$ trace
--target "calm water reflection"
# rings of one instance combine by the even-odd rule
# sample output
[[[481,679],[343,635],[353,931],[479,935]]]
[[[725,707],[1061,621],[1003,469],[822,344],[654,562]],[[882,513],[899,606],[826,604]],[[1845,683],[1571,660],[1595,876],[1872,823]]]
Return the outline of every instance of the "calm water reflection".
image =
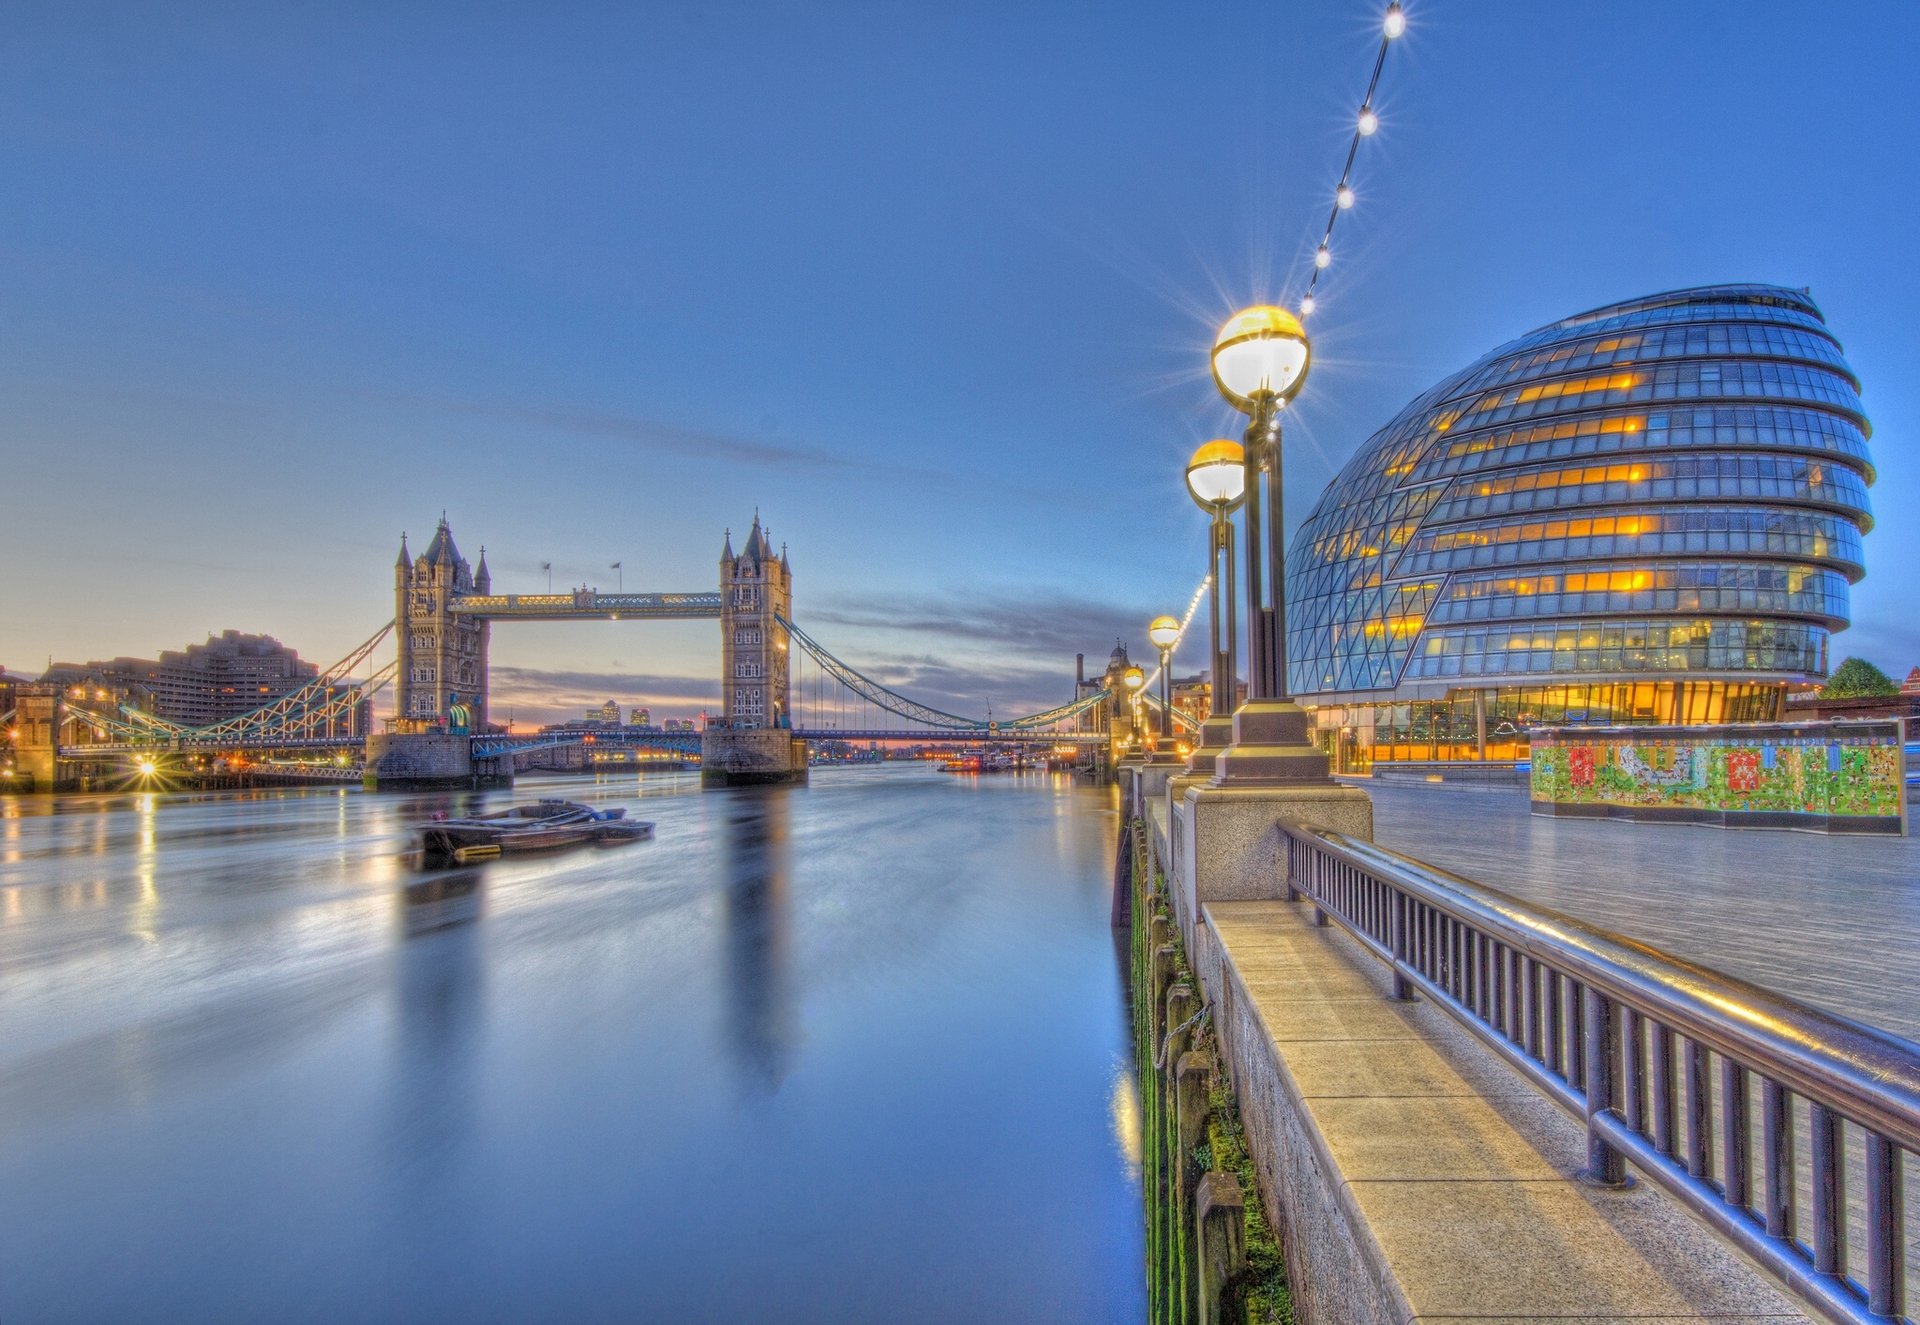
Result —
[[[519,791],[626,803],[659,825],[655,843],[423,874],[402,858],[406,824],[458,799],[327,792],[218,798],[122,797],[0,803],[0,1322],[45,1321],[1129,1321],[1143,1316],[1133,1097],[1106,896],[1115,820],[1108,794],[1049,779],[955,779],[914,767],[822,773],[809,788],[699,794],[691,780],[528,782]]]

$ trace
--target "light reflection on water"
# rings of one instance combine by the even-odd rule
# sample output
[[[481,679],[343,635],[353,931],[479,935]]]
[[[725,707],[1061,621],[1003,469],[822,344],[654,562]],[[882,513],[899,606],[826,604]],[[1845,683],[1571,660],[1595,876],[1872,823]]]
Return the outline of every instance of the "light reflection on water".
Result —
[[[692,778],[526,781],[517,793],[369,797],[356,792],[0,800],[0,1320],[408,1320],[1123,1321],[1141,1318],[1137,1103],[1126,1064],[1125,1005],[1106,917],[1115,816],[1109,793],[1041,777],[961,779],[900,767],[820,772],[809,787],[701,794]],[[655,842],[426,873],[403,855],[407,825],[433,811],[539,795],[624,803],[659,826]]]

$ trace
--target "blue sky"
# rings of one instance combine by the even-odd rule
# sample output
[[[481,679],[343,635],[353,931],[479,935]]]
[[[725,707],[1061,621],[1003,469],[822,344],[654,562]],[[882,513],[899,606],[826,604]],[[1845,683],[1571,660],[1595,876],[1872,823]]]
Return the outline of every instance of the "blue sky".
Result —
[[[1202,518],[1183,497],[1179,470],[1195,442],[1238,430],[1205,376],[1212,327],[1237,304],[1297,293],[1373,55],[1378,4],[1161,5],[129,6],[25,3],[10,8],[0,81],[0,659],[13,669],[177,646],[224,627],[270,632],[324,663],[391,615],[391,563],[402,529],[420,545],[444,507],[469,557],[484,543],[500,588],[592,581],[666,590],[710,587],[723,529],[743,530],[757,507],[795,560],[797,619],[837,652],[935,704],[1007,712],[1064,700],[1076,648],[1097,656],[1189,597],[1204,562]],[[1920,202],[1914,79],[1920,10],[1908,5],[1418,3],[1383,78],[1381,134],[1366,142],[1317,315],[1315,371],[1289,422],[1289,518],[1298,521],[1347,455],[1416,393],[1501,340],[1583,308],[1674,286],[1752,280],[1810,286],[1864,381],[1880,478],[1853,628],[1835,642],[1899,674],[1920,660],[1920,623],[1910,609],[1919,339],[1912,217]],[[687,712],[717,688],[712,624],[498,627],[496,701],[531,717],[614,696]]]

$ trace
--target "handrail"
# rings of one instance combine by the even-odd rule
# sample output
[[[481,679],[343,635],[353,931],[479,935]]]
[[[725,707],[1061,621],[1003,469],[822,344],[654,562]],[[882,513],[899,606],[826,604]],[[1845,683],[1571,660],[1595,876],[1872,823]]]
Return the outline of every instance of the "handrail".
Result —
[[[1396,997],[1418,990],[1465,1025],[1556,1102],[1585,1119],[1588,1129],[1588,1182],[1622,1184],[1628,1159],[1831,1320],[1856,1325],[1903,1320],[1906,1305],[1904,1155],[1920,1155],[1920,1044],[1811,1006],[1386,849],[1325,831],[1281,823],[1288,842],[1287,896],[1306,893],[1321,924],[1330,916],[1393,970]],[[1858,1213],[1849,1212],[1847,1123],[1864,1133],[1864,1200]],[[1797,1099],[1804,1100],[1812,1208],[1802,1211],[1797,1184],[1804,1174],[1796,1148]],[[1849,1232],[1866,1234],[1865,1281],[1849,1279]]]

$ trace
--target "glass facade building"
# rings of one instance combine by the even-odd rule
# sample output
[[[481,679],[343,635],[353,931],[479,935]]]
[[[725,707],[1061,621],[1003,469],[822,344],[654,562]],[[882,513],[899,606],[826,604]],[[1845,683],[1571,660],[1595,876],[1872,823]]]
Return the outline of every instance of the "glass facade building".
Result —
[[[1779,717],[1785,686],[1826,675],[1830,634],[1848,624],[1849,587],[1864,575],[1861,536],[1872,525],[1867,490],[1873,479],[1858,381],[1806,291],[1737,284],[1671,292],[1608,306],[1548,325],[1498,348],[1429,390],[1371,437],[1325,491],[1288,549],[1288,679],[1344,771],[1362,771],[1375,761],[1525,758],[1525,733],[1534,724],[1756,721]]]

